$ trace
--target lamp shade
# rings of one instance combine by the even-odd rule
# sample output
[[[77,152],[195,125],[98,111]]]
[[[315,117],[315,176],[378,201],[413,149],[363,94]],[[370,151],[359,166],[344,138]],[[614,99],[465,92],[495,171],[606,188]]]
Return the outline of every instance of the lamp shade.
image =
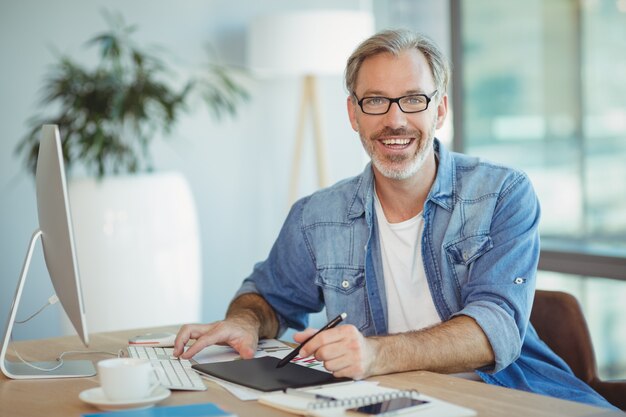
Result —
[[[319,11],[291,12],[257,17],[252,22],[248,32],[247,55],[249,68],[261,75],[313,75],[338,74],[343,72],[347,59],[359,43],[372,34],[374,29],[374,20],[371,13],[359,11]]]

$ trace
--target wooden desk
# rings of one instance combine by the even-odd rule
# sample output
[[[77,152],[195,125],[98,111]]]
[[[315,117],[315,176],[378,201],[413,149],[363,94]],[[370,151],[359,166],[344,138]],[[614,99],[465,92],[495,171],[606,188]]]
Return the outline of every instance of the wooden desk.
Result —
[[[565,401],[429,372],[419,371],[371,378],[386,386],[405,389],[415,389],[429,395],[476,410],[481,417],[493,416],[522,417],[543,416],[547,417],[570,416],[607,416],[614,413],[606,413],[603,409],[573,402]],[[98,411],[91,406],[82,402],[78,397],[81,391],[98,386],[97,377],[64,379],[10,380],[0,373],[0,417],[75,416]],[[261,405],[254,401],[241,401],[213,382],[206,381],[209,390],[202,392],[173,391],[171,396],[159,405],[168,405],[213,402],[225,410],[235,413],[240,417],[291,416],[295,415]],[[23,357],[32,360],[52,360],[64,351],[85,349],[76,336],[35,341],[15,342],[15,346]],[[139,334],[157,331],[176,331],[175,327],[160,328],[95,334],[91,335],[90,351],[115,351],[125,347],[129,337]],[[110,357],[104,354],[91,354],[80,357],[94,361]],[[67,355],[67,359],[80,358],[75,355]]]

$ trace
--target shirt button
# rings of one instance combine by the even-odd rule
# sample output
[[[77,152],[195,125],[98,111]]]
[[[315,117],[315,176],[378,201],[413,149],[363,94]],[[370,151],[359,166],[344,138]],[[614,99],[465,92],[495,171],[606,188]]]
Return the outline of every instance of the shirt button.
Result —
[[[347,280],[343,280],[341,284],[341,286],[345,289],[347,289],[350,285],[349,281]]]
[[[516,279],[515,277],[514,283],[517,284],[521,284],[525,282],[525,279],[521,277],[517,277]]]

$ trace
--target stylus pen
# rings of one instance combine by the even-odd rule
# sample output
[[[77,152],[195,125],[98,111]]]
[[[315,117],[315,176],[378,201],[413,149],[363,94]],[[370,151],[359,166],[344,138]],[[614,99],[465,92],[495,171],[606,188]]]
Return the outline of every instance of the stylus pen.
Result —
[[[317,335],[323,331],[330,329],[336,326],[347,317],[347,313],[343,312],[324,326],[314,334],[308,338],[297,347],[290,353],[278,362],[276,367],[280,368],[284,366],[297,356],[304,345]]]

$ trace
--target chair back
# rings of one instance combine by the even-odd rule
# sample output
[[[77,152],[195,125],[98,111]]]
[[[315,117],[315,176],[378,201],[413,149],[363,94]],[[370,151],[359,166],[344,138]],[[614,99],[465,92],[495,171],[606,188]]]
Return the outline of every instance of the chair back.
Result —
[[[589,384],[597,378],[597,365],[591,338],[588,327],[579,303],[575,297],[569,294],[558,291],[537,290],[535,297],[530,319],[540,338],[559,356],[568,364],[577,377]]]

